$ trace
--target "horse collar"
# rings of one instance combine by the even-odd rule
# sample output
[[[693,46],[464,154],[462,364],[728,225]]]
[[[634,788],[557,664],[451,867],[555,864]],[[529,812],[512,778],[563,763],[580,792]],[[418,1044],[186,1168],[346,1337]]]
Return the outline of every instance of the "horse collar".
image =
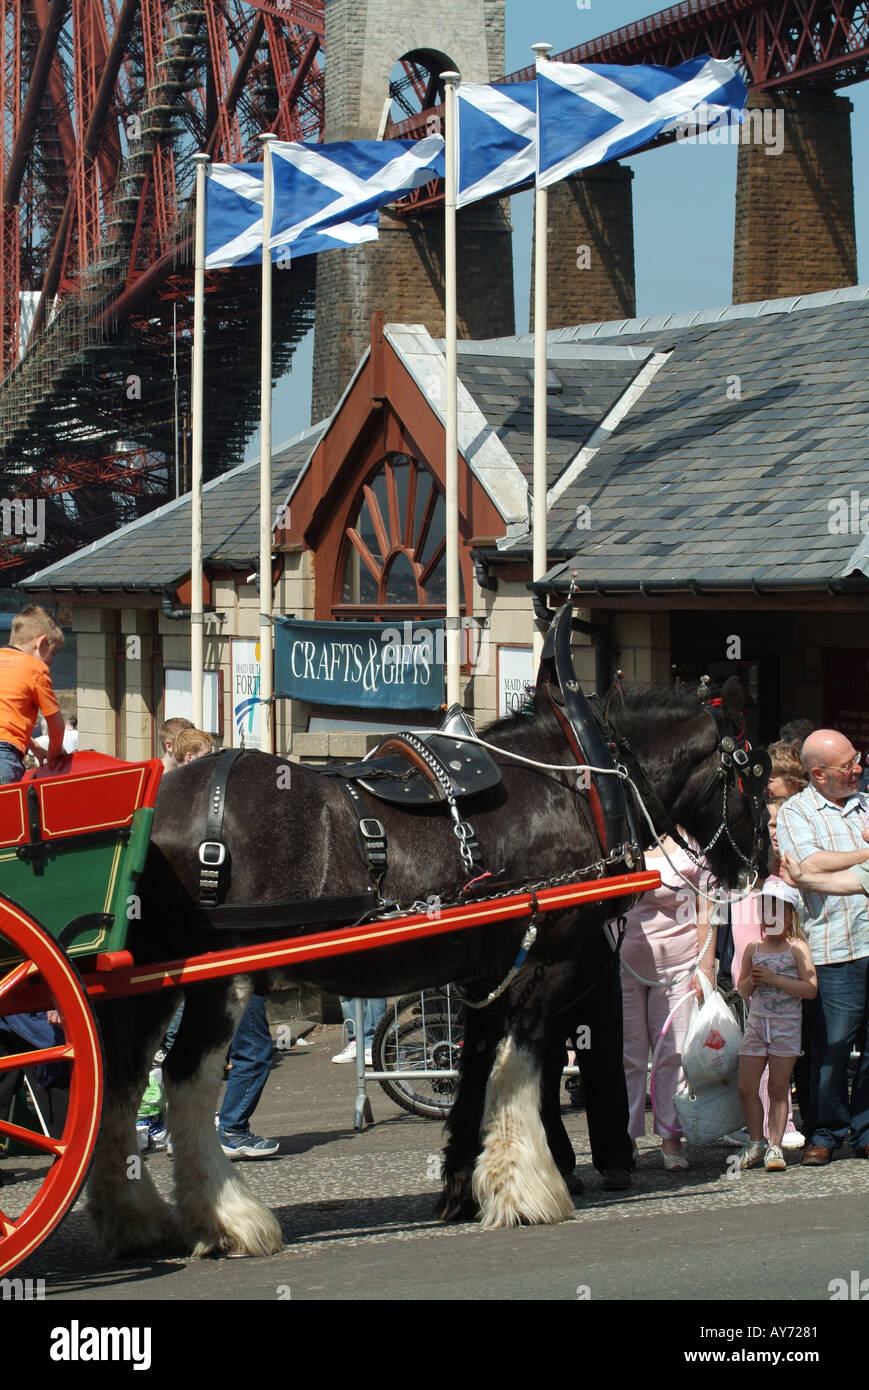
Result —
[[[568,602],[557,612],[546,638],[542,659],[546,679],[536,683],[545,693],[572,752],[580,764],[616,770],[612,741],[605,741],[588,701],[581,688],[574,666],[571,648],[572,605]],[[618,851],[628,870],[643,862],[640,838],[622,778],[608,775],[597,776],[591,771],[588,789],[589,801],[603,856],[611,857]],[[553,694],[553,689],[560,692],[561,709]]]

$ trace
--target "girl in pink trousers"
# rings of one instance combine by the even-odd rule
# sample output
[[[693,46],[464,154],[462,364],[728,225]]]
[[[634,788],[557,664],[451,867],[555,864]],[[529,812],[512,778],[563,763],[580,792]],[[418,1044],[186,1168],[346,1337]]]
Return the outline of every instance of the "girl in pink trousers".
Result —
[[[714,984],[715,930],[710,937],[708,903],[694,891],[702,885],[708,893],[708,872],[692,860],[669,836],[662,841],[670,862],[659,848],[646,853],[647,867],[661,872],[661,888],[645,894],[629,914],[621,953],[624,1027],[624,1062],[629,1104],[629,1132],[634,1142],[645,1135],[645,1109],[648,1059],[657,1044],[665,1021],[676,1004],[694,989],[702,1000],[702,989],[691,967],[709,937],[708,944],[698,969]],[[662,1140],[663,1165],[669,1172],[689,1168],[680,1138],[671,1132],[679,1129],[673,1098],[682,1080],[681,1050],[691,1011],[687,1004],[677,1012],[665,1036],[656,1069],[656,1112],[653,1127]]]

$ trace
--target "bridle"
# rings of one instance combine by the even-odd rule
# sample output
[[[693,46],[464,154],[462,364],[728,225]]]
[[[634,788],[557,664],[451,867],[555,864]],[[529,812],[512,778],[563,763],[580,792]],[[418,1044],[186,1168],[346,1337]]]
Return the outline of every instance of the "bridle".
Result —
[[[746,737],[744,719],[740,730],[735,736],[727,731],[721,699],[706,699],[701,707],[715,722],[718,737],[719,767],[712,775],[700,797],[704,800],[720,782],[722,793],[722,822],[703,854],[713,846],[721,835],[725,834],[734,851],[751,874],[758,874],[765,850],[765,829],[767,820],[765,789],[771,773],[771,757],[765,750],[754,750]],[[738,847],[730,831],[727,815],[728,796],[732,786],[748,805],[754,832],[751,858],[747,858]]]
[[[746,737],[744,723],[737,734],[731,733],[720,699],[703,698],[709,691],[701,685],[701,709],[711,717],[716,727],[719,762],[697,798],[701,802],[711,798],[719,786],[721,790],[721,820],[707,845],[697,848],[686,842],[655,792],[626,737],[609,722],[609,710],[614,694],[623,695],[617,676],[604,701],[592,696],[591,703],[614,760],[628,765],[643,801],[651,807],[655,824],[672,838],[698,867],[723,835],[750,875],[758,876],[766,853],[765,830],[767,816],[764,792],[771,770],[771,759],[764,750],[753,750]],[[748,807],[754,831],[751,856],[747,857],[735,842],[728,823],[729,798],[735,793],[743,797]]]

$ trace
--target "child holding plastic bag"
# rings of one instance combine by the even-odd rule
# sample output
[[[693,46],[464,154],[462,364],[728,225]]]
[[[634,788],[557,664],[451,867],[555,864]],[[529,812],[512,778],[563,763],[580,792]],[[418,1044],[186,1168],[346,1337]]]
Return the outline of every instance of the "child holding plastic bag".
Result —
[[[780,879],[769,877],[762,888],[761,938],[745,950],[737,989],[751,1003],[740,1053],[739,1082],[740,1095],[750,1140],[737,1157],[742,1170],[763,1165],[767,1171],[784,1171],[787,1165],[781,1147],[787,1116],[788,1089],[795,1062],[801,1054],[802,1000],[816,997],[818,980],[808,943],[799,935],[798,916],[799,892]],[[763,1135],[764,1114],[759,1090],[761,1078],[768,1063],[769,1100],[767,1144]]]

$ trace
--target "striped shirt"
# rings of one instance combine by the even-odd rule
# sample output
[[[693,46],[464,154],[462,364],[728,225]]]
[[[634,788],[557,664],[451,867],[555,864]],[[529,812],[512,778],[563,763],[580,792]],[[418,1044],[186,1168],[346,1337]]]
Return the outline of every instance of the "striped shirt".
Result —
[[[856,793],[842,806],[829,800],[812,785],[789,799],[780,808],[776,829],[781,853],[790,852],[799,862],[820,851],[848,852],[857,849],[869,849],[862,836],[869,799],[866,794]],[[804,926],[815,964],[832,964],[869,956],[869,909],[865,895],[844,896],[803,893],[806,910]]]

